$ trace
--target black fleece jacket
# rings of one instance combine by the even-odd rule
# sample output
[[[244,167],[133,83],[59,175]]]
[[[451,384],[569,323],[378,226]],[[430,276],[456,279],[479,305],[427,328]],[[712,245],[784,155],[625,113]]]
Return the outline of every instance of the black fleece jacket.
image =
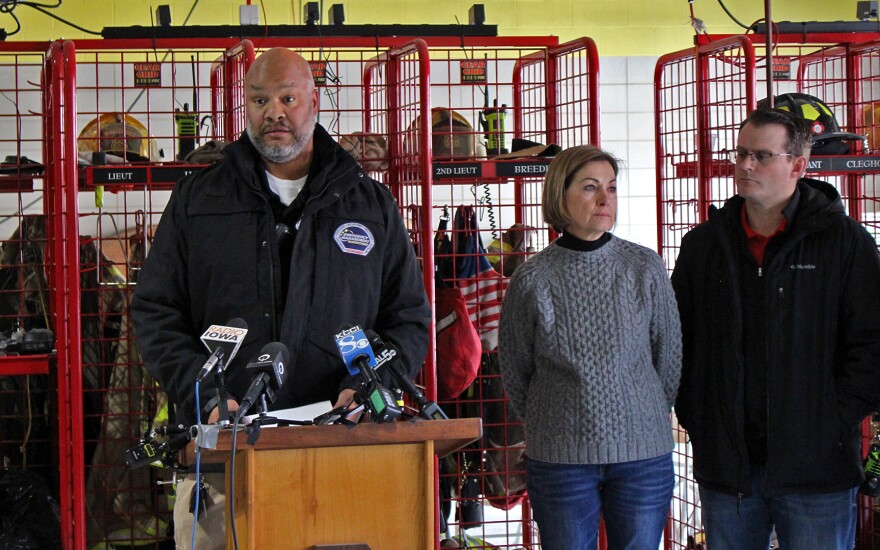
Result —
[[[399,349],[403,364],[413,376],[419,372],[427,350],[430,310],[412,245],[394,199],[386,187],[370,179],[318,124],[315,131],[315,158],[308,182],[311,194],[302,212],[292,254],[286,303],[282,303],[281,274],[274,216],[265,191],[265,170],[257,152],[246,135],[225,148],[223,161],[180,181],[171,194],[140,276],[130,309],[145,366],[178,407],[177,420],[189,425],[195,422],[194,384],[197,372],[208,356],[199,338],[206,328],[240,316],[249,326],[245,342],[225,372],[226,385],[233,398],[241,399],[253,375],[243,367],[267,342],[280,341],[289,348],[291,373],[272,408],[279,409],[325,400],[335,401],[340,388],[349,384],[348,373],[337,351],[334,335],[342,325],[356,324],[373,329]],[[216,392],[211,376],[199,386],[203,415]]]
[[[862,226],[846,215],[837,190],[825,182],[803,179],[798,183],[799,203],[787,230],[768,243],[758,289],[764,293],[766,337],[767,451],[765,486],[768,494],[834,492],[853,487],[863,479],[858,435],[860,421],[877,407],[880,400],[880,262],[876,243]],[[744,324],[755,320],[744,319],[740,278],[742,261],[748,255],[739,219],[744,199],[735,196],[705,222],[684,236],[672,277],[682,324],[684,359],[681,385],[675,409],[680,422],[687,430],[693,446],[695,479],[704,487],[734,495],[748,496],[751,469],[746,446],[744,399],[745,356],[743,342]]]

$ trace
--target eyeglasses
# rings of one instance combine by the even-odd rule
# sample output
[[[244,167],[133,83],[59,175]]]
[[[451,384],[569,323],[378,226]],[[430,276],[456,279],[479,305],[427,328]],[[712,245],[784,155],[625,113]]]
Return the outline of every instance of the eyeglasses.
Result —
[[[747,157],[751,157],[753,161],[765,166],[770,164],[773,159],[777,157],[790,157],[795,155],[788,153],[751,152],[739,149],[728,151],[728,158],[733,163],[743,162]]]

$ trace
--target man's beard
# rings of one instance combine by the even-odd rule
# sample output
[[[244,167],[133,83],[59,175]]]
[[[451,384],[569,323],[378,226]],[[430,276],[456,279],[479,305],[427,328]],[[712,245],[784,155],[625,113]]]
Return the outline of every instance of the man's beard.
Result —
[[[247,128],[247,133],[252,142],[262,157],[271,162],[277,164],[283,164],[288,162],[299,156],[304,150],[313,136],[316,119],[314,112],[308,123],[298,130],[297,129],[286,126],[291,131],[292,141],[288,144],[284,144],[280,143],[272,145],[266,143],[261,132],[259,134],[249,122]]]

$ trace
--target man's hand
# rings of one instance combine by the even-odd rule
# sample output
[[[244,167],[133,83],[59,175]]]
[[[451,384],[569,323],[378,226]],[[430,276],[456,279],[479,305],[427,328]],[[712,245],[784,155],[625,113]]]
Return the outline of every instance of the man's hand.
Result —
[[[213,409],[209,415],[208,420],[208,424],[213,424],[219,421],[220,413],[219,406]],[[233,399],[227,399],[227,405],[230,416],[236,411],[238,410],[239,406],[238,402]]]
[[[336,408],[343,406],[348,407],[346,408],[351,409],[354,402],[354,399],[356,392],[354,389],[343,389],[340,393],[336,402],[333,407]]]

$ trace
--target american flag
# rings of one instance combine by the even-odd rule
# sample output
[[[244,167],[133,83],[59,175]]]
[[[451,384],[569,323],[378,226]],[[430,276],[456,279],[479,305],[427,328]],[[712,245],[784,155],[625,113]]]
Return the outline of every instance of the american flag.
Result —
[[[493,351],[498,346],[498,331],[502,299],[506,290],[509,280],[494,269],[489,262],[480,236],[475,213],[471,206],[459,207],[456,212],[453,227],[456,244],[456,282],[464,298],[470,319],[480,336],[483,351]]]

